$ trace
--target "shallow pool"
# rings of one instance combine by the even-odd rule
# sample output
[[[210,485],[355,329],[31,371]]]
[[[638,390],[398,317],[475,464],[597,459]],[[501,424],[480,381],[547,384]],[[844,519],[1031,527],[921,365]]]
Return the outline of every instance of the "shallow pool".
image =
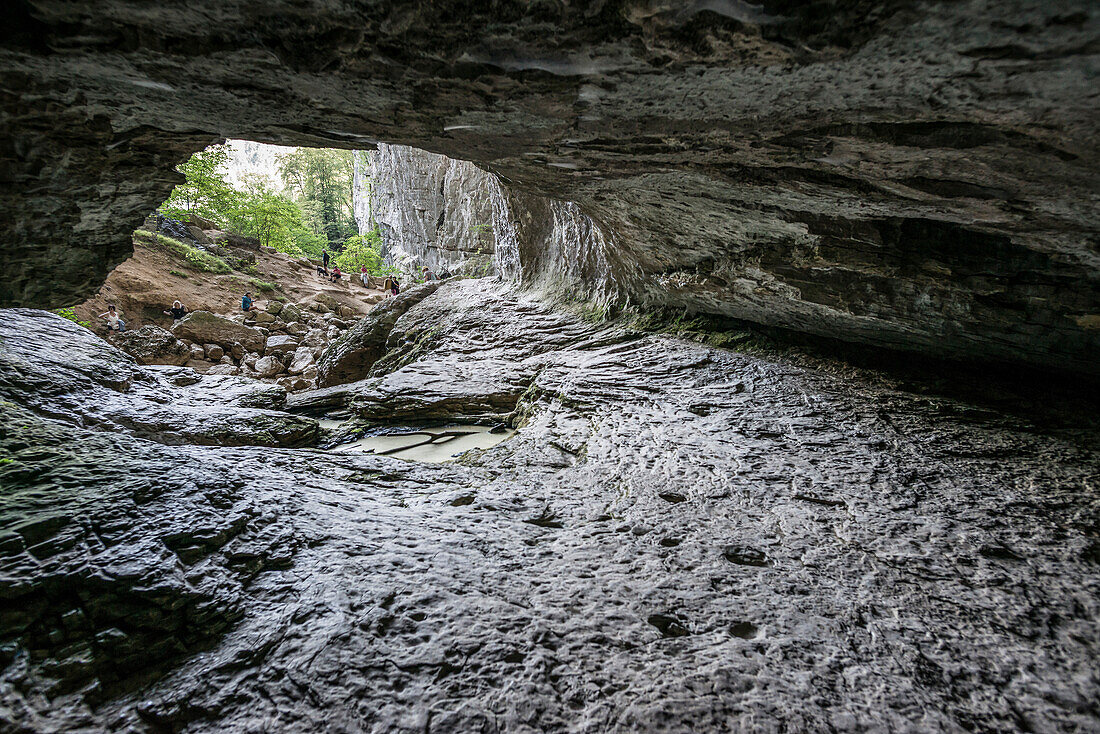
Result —
[[[386,435],[369,436],[331,449],[334,453],[385,453],[396,458],[426,462],[440,463],[452,460],[459,454],[474,448],[487,449],[505,440],[516,432],[510,428],[491,434],[489,426],[467,425],[450,425]]]

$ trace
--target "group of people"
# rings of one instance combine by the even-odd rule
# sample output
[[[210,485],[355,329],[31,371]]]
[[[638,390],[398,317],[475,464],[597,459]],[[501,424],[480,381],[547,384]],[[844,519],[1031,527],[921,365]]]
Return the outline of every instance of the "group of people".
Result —
[[[108,305],[108,311],[100,315],[100,318],[106,319],[108,332],[113,331],[121,333],[126,330],[126,322],[121,318],[122,314],[115,305]],[[188,312],[179,300],[175,300],[170,308],[162,312],[177,321],[183,318]]]

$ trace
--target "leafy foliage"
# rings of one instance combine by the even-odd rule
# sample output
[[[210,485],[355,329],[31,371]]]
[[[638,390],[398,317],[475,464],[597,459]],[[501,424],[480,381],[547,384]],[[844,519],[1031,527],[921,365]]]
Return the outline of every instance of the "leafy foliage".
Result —
[[[168,217],[185,220],[193,213],[222,225],[229,225],[229,216],[237,206],[238,194],[226,180],[221,169],[229,158],[228,145],[216,145],[196,153],[187,161],[177,166],[176,170],[185,176],[185,181],[175,187],[160,209],[161,213]]]
[[[188,266],[195,270],[216,273],[227,273],[231,271],[231,267],[221,258],[189,245],[166,236],[140,229],[134,232],[135,238],[148,240],[150,243],[157,244],[185,260]]]
[[[353,235],[345,240],[342,251],[337,254],[333,261],[340,269],[350,273],[359,273],[365,265],[370,275],[381,275],[396,274],[398,270],[386,264],[381,254],[382,239],[378,230],[374,229],[363,235]]]
[[[312,231],[322,236],[332,250],[340,250],[348,237],[354,235],[357,229],[354,218],[352,189],[353,175],[353,155],[351,151],[330,149],[299,148],[282,156],[279,165],[281,177],[301,208],[304,220]]]
[[[176,169],[185,176],[185,182],[177,186],[159,210],[163,216],[186,221],[190,214],[196,214],[235,234],[257,238],[262,244],[294,256],[319,258],[325,246],[334,251],[342,250],[346,239],[357,231],[353,215],[352,196],[352,176],[353,160],[351,151],[301,148],[283,156],[280,162],[280,174],[287,186],[290,196],[278,193],[261,177],[246,177],[242,189],[236,189],[227,181],[224,167],[229,158],[228,145],[216,145],[195,154]]]
[[[91,324],[87,321],[81,320],[76,316],[73,308],[59,308],[52,311],[53,313],[71,321],[87,329],[91,329]]]

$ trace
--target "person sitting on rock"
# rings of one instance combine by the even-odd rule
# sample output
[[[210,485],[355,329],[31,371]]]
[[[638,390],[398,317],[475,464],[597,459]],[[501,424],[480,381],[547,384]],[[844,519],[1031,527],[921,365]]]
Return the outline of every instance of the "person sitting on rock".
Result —
[[[331,281],[335,282],[341,279],[342,273],[338,266],[334,266],[332,272],[331,277]]]
[[[108,311],[100,315],[100,318],[106,318],[107,322],[107,331],[115,330],[121,333],[125,331],[125,322],[121,318],[121,312],[117,311],[115,305],[108,305]]]
[[[437,279],[435,275],[431,272],[427,266],[422,267],[422,274],[425,282],[432,281]]]
[[[253,304],[251,293],[245,293],[241,301],[241,307],[242,311],[247,312],[254,310],[258,310],[258,307]]]
[[[170,309],[162,312],[166,315],[170,315],[175,320],[180,320],[186,315],[187,310],[178,299],[176,300]]]

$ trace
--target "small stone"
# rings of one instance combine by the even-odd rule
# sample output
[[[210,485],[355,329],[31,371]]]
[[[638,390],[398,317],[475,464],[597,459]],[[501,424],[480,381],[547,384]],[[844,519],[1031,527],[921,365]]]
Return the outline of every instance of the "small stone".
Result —
[[[284,371],[284,366],[280,360],[274,356],[264,356],[256,361],[253,369],[258,373],[261,378],[268,378],[273,377]]]
[[[309,346],[301,346],[296,349],[287,372],[293,375],[300,375],[316,363],[313,351]]]
[[[220,346],[216,344],[204,344],[203,348],[205,352],[205,358],[210,361],[216,362],[220,360],[224,354],[224,349]]]
[[[265,355],[282,355],[295,352],[301,342],[298,338],[288,335],[276,335],[269,337],[266,346]]]

